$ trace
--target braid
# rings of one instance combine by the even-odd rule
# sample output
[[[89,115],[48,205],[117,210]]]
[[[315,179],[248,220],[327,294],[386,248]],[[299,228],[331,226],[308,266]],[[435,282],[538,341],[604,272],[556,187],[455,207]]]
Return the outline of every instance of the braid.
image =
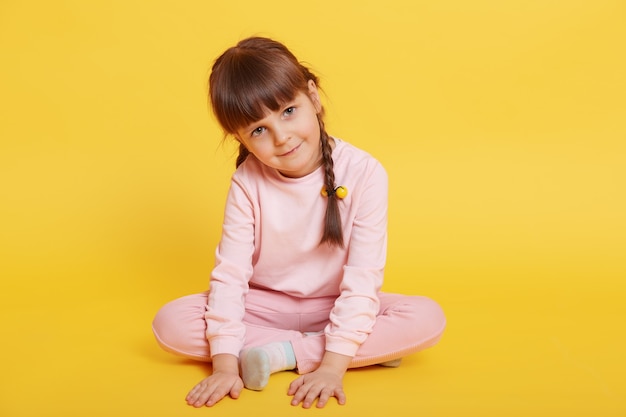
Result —
[[[341,221],[338,204],[338,197],[333,193],[328,193],[323,235],[320,243],[326,242],[331,246],[336,245],[343,248],[343,235]],[[332,149],[328,135],[325,130],[323,121],[318,117],[320,128],[320,137],[323,165],[324,165],[325,181],[324,185],[327,190],[334,190],[335,186],[334,165],[332,157]]]
[[[249,152],[247,148],[241,143],[240,142],[239,149],[239,153],[236,162],[236,167],[239,167],[246,159],[249,154]]]

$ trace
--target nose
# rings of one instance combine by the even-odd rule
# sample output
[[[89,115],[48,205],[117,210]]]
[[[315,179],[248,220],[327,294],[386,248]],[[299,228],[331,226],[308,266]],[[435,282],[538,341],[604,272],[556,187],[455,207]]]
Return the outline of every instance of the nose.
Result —
[[[289,141],[291,135],[288,129],[287,129],[283,126],[276,126],[274,132],[274,142],[276,146],[278,146],[284,144]]]

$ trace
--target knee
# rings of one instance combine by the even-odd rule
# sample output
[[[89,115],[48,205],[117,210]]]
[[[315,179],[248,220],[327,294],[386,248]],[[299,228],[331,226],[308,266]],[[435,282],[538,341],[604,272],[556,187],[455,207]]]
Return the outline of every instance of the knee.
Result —
[[[189,357],[205,360],[208,355],[204,351],[206,342],[204,338],[206,327],[203,314],[205,310],[202,300],[198,300],[191,296],[181,298],[168,303],[161,308],[156,314],[152,323],[152,330],[159,345],[166,351]]]
[[[410,296],[402,304],[401,309],[403,313],[410,317],[409,320],[416,324],[416,328],[420,329],[421,333],[430,335],[433,337],[437,337],[443,333],[446,325],[446,318],[442,308],[437,302],[427,297],[419,296]]]
[[[425,323],[433,333],[441,334],[445,328],[446,324],[446,318],[442,307],[435,301],[426,297],[419,297],[421,298],[417,312],[419,316]]]
[[[175,347],[179,345],[182,338],[180,322],[180,312],[175,302],[170,302],[161,308],[156,314],[152,323],[152,329],[158,343],[166,350],[170,351]]]

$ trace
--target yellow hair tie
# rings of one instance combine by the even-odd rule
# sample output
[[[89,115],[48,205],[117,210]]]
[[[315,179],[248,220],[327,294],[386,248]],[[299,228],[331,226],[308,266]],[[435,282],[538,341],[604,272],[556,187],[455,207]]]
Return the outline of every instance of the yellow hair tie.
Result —
[[[338,186],[333,190],[329,193],[329,191],[328,193],[325,186],[323,186],[321,191],[321,195],[325,197],[327,197],[330,195],[334,195],[338,198],[341,199],[345,198],[348,194],[348,190],[347,187],[343,186]]]

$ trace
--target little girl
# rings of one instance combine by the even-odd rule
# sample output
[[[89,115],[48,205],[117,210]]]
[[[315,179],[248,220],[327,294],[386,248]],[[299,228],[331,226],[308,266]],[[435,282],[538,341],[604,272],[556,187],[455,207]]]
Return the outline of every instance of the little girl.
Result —
[[[345,404],[342,380],[347,369],[372,365],[398,366],[402,357],[437,344],[446,324],[441,308],[429,298],[380,292],[386,258],[388,178],[382,165],[367,153],[338,138],[329,136],[325,130],[317,78],[282,44],[266,38],[251,37],[226,50],[214,63],[208,84],[212,108],[223,130],[238,141],[240,151],[227,198],[222,233],[208,292],[180,298],[164,306],[154,318],[153,331],[162,349],[188,358],[212,363],[212,374],[193,388],[185,399],[192,406],[211,406],[227,395],[237,399],[243,388],[263,390],[272,372],[295,370],[301,375],[290,384],[288,391],[292,405],[323,407],[331,396]]]

